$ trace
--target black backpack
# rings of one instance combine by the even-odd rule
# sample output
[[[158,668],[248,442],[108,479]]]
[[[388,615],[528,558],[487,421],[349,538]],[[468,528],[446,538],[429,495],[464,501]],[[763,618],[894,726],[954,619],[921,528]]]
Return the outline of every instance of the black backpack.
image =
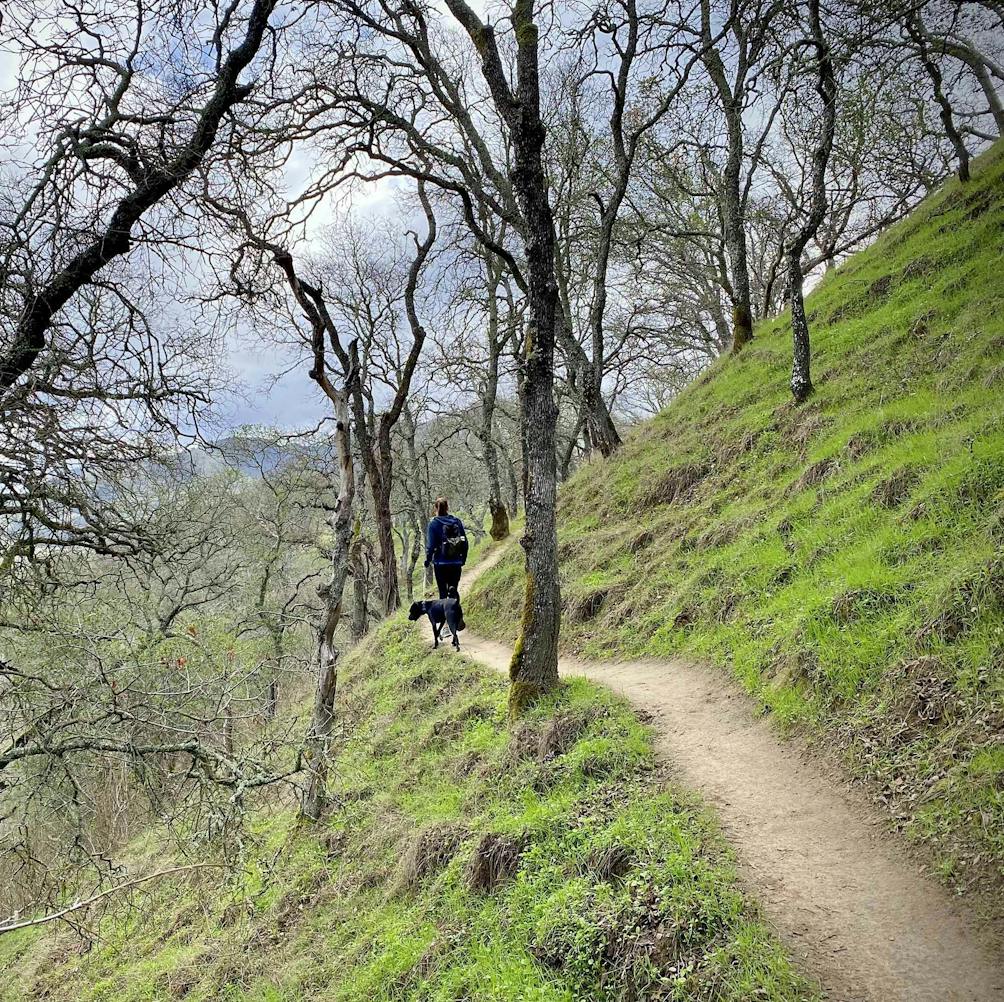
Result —
[[[467,538],[462,527],[455,522],[445,524],[443,532],[444,537],[440,547],[441,559],[448,562],[459,562],[462,566],[466,561],[469,547]]]

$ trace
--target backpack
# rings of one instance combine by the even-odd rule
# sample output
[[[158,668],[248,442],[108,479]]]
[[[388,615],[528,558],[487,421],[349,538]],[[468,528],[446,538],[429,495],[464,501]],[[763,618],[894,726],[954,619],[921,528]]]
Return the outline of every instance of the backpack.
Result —
[[[455,521],[445,525],[443,532],[444,537],[440,547],[441,559],[446,562],[459,562],[462,566],[466,561],[469,546],[467,538],[462,528]]]

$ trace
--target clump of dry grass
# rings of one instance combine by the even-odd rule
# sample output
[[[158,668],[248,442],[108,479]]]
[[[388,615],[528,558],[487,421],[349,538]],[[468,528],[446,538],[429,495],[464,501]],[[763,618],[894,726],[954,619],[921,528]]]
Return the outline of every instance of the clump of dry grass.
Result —
[[[672,467],[663,474],[651,489],[640,498],[641,507],[648,508],[685,501],[691,497],[695,488],[711,473],[711,467],[705,463],[690,463]]]
[[[441,871],[454,857],[469,832],[462,826],[448,821],[429,825],[421,829],[412,840],[401,861],[393,889],[398,892],[415,887],[427,878]]]
[[[527,843],[523,836],[504,835],[499,833],[486,833],[479,841],[472,853],[465,871],[465,882],[470,889],[478,893],[491,893],[513,878],[519,867]]]

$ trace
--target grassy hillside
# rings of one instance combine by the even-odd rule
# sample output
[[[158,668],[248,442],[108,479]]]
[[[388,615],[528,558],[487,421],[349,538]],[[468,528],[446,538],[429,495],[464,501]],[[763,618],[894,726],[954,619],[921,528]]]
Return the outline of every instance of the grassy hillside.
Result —
[[[902,224],[825,279],[809,298],[817,392],[805,406],[793,406],[787,386],[791,354],[786,316],[764,325],[740,359],[724,358],[659,416],[639,430],[613,460],[590,462],[560,492],[559,532],[564,608],[563,647],[596,658],[693,654],[728,667],[783,726],[800,726],[843,748],[852,770],[871,779],[876,795],[911,837],[932,846],[942,875],[961,887],[988,890],[999,906],[1004,860],[1004,266],[1004,148],[985,155],[971,184],[950,183]],[[500,638],[512,638],[523,588],[519,554],[515,548],[468,598],[468,619],[479,631]]]
[[[625,999],[790,1000],[815,998],[735,884],[730,857],[710,818],[655,771],[648,732],[626,708],[603,691],[576,681],[511,731],[506,724],[506,682],[446,652],[431,653],[413,625],[390,623],[347,660],[340,714],[342,730],[331,811],[319,826],[297,830],[292,810],[280,807],[258,824],[256,837],[240,848],[241,875],[222,885],[205,871],[182,881],[160,883],[130,911],[118,900],[99,926],[101,936],[87,953],[69,930],[35,930],[0,937],[0,998],[107,1000],[359,1000],[518,1000]],[[143,871],[165,865],[147,858]]]

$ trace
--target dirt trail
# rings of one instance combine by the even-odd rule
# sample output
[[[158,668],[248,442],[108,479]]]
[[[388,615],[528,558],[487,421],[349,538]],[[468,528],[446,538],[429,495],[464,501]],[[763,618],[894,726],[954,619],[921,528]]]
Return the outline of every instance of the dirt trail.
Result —
[[[739,856],[746,878],[799,963],[822,983],[828,999],[841,1002],[988,1002],[1004,999],[1004,964],[985,947],[944,888],[922,874],[883,832],[883,819],[854,791],[845,788],[792,742],[782,744],[766,722],[754,717],[749,699],[711,669],[685,660],[597,663],[561,658],[558,665],[562,675],[583,676],[610,687],[653,716],[657,751],[670,763],[684,784],[698,791],[717,810],[724,832]],[[505,673],[512,652],[503,645],[465,634],[463,653]],[[467,578],[467,585],[499,558],[497,550]]]

